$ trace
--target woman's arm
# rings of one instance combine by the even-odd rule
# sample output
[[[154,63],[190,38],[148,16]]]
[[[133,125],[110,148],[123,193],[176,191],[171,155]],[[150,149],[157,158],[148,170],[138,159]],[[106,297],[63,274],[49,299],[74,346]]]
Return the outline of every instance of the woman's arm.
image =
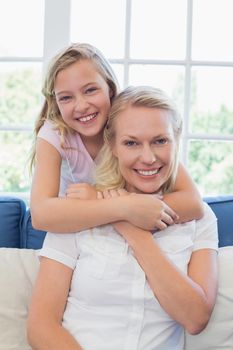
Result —
[[[34,350],[82,350],[81,347],[73,337],[61,324],[70,286],[73,270],[54,260],[42,257],[41,261],[39,273],[33,293],[29,311],[28,324],[27,330],[29,343]]]
[[[94,199],[84,200],[73,198],[58,198],[60,179],[61,156],[58,151],[54,147],[44,140],[39,138],[37,142],[37,148],[36,153],[37,157],[34,177],[32,185],[30,206],[32,217],[32,223],[35,228],[47,231],[56,232],[75,232],[92,227],[117,221],[122,220],[130,221],[135,225],[146,229],[163,228],[172,223],[176,216],[173,210],[164,203],[153,196],[134,194],[117,198],[111,198],[100,200]]]
[[[173,193],[165,194],[163,199],[169,207],[170,207],[178,214],[179,218],[176,222],[179,223],[201,218],[204,214],[203,203],[202,199],[195,184],[194,183],[184,166],[180,163],[178,168],[177,179],[176,177],[175,187]]]
[[[139,229],[127,223],[116,223],[114,226],[128,242],[134,252],[135,257],[145,273],[150,286],[162,307],[169,315],[183,326],[189,333],[196,334],[202,331],[208,322],[214,306],[217,290],[217,255],[216,251],[209,249],[196,250],[192,255],[188,270],[188,276],[176,267],[164,254],[154,240],[150,232]]]

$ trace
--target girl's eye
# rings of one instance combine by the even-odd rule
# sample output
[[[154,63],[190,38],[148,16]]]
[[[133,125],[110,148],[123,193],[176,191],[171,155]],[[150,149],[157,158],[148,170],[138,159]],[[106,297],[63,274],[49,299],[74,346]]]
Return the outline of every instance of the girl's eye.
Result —
[[[67,95],[68,96],[63,96],[59,97],[59,100],[58,98],[59,102],[65,102],[69,101],[72,97]]]

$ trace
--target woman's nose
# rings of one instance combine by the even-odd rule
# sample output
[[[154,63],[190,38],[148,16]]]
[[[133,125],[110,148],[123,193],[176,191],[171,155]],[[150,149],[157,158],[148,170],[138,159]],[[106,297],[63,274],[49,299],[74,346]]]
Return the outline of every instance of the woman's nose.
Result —
[[[152,165],[150,164],[152,164],[156,161],[156,157],[155,154],[150,146],[147,146],[143,147],[142,151],[141,158],[144,163]]]

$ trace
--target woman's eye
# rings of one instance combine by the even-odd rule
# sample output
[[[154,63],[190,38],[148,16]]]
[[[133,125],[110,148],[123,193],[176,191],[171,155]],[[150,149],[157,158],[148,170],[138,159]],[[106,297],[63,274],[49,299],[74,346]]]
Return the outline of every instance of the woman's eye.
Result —
[[[168,140],[164,138],[159,139],[155,140],[155,144],[160,145],[162,145],[167,144]]]
[[[132,146],[136,146],[137,145],[136,141],[130,140],[126,141],[123,143],[127,146],[131,147]]]
[[[168,142],[168,140],[164,138],[162,139],[158,139],[154,141],[154,144],[158,146],[162,146],[167,144]]]

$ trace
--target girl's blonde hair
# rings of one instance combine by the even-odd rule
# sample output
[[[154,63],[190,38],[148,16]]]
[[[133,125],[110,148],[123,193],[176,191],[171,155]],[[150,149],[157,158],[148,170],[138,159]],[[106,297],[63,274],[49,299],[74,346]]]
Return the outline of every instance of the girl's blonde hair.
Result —
[[[161,109],[169,112],[173,129],[175,141],[175,150],[172,164],[167,181],[165,183],[161,189],[163,193],[172,191],[175,181],[177,172],[178,162],[179,144],[182,128],[182,121],[174,103],[162,90],[147,86],[140,86],[136,87],[128,87],[123,91],[114,99],[104,133],[104,139],[105,143],[100,153],[96,170],[96,187],[98,190],[124,188],[125,186],[125,181],[120,172],[117,157],[114,156],[112,149],[114,145],[116,134],[116,121],[118,115],[129,107],[143,107]]]
[[[115,75],[108,61],[96,47],[86,43],[75,43],[66,48],[56,55],[50,62],[44,82],[42,92],[45,98],[41,111],[35,124],[34,135],[34,141],[31,158],[30,167],[32,169],[35,163],[35,143],[38,132],[46,120],[49,120],[53,122],[55,128],[59,130],[61,140],[61,144],[64,148],[66,134],[73,131],[65,124],[62,118],[54,94],[54,87],[56,78],[59,72],[65,69],[76,62],[82,60],[90,60],[95,66],[99,74],[101,75],[108,85],[111,93],[111,102],[118,92],[118,83]]]

